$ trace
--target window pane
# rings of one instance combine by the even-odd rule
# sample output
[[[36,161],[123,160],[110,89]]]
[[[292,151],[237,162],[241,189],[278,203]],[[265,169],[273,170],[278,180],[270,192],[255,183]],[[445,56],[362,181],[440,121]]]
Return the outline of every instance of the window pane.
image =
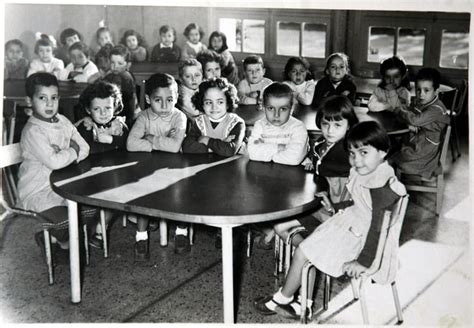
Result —
[[[397,48],[397,54],[403,57],[407,64],[416,65],[423,66],[423,59],[425,39],[425,35],[426,33],[424,29],[411,29],[401,28],[399,31],[399,36]]]
[[[301,24],[292,22],[277,22],[277,54],[282,55],[295,56],[299,56],[299,45]]]
[[[367,58],[369,62],[379,62],[386,58],[394,55],[395,28],[385,27],[369,27],[369,39],[368,56]]]
[[[326,58],[326,24],[321,24],[303,23],[303,33],[302,52],[302,56],[307,57]]]
[[[441,50],[440,57],[440,67],[454,68],[461,69],[467,69],[468,67],[469,34],[469,33],[444,30],[442,32]]]
[[[243,30],[243,51],[251,53],[265,53],[265,20],[255,20],[245,19],[242,26]]]
[[[230,51],[242,51],[241,44],[241,39],[242,23],[240,19],[226,18],[219,18],[219,30],[225,34],[227,38],[227,44]]]

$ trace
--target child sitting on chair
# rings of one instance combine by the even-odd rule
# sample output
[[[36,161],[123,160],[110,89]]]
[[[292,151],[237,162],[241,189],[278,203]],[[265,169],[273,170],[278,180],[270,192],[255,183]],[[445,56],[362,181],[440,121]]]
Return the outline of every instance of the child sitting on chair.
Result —
[[[64,64],[62,60],[54,57],[54,50],[56,46],[54,38],[45,34],[41,34],[38,40],[35,45],[34,51],[38,58],[33,59],[30,63],[28,71],[27,76],[29,76],[37,72],[46,72],[51,73],[58,77],[60,73],[64,68]]]
[[[296,248],[287,277],[283,286],[272,296],[256,298],[254,305],[259,313],[267,315],[277,313],[285,317],[297,318],[303,309],[294,299],[294,295],[301,286],[301,275],[304,264],[309,260],[319,271],[334,277],[338,277],[346,273],[351,276],[358,277],[370,267],[375,257],[380,235],[380,229],[383,219],[385,210],[391,210],[393,206],[406,192],[404,185],[397,180],[394,170],[385,160],[390,147],[390,140],[384,129],[377,122],[367,121],[355,125],[348,133],[344,144],[349,153],[349,161],[352,167],[346,187],[352,199],[352,206],[344,202],[347,207],[342,211],[338,204],[333,204],[326,198],[325,202],[328,209],[336,214],[322,224]]]
[[[264,77],[265,73],[265,69],[263,60],[260,56],[256,55],[252,55],[245,58],[243,62],[244,73],[245,79],[241,80],[237,86],[239,99],[241,104],[257,104],[261,98],[261,94],[266,86],[272,83],[272,80]]]
[[[181,50],[176,44],[176,30],[172,27],[168,25],[164,25],[160,27],[159,31],[161,42],[154,46],[151,54],[150,61],[155,62],[163,62],[167,63],[174,62],[179,62],[181,55]]]
[[[157,150],[175,153],[179,152],[185,135],[186,125],[186,115],[175,107],[178,97],[178,89],[176,81],[171,75],[159,73],[156,73],[147,80],[145,86],[145,100],[151,107],[139,114],[129,134],[127,142],[127,151],[135,151],[150,152],[153,150]],[[135,250],[135,261],[149,260],[149,244],[147,230],[148,222],[148,218],[142,217],[138,217]],[[182,237],[176,237],[175,242],[176,252],[180,253],[185,251],[189,251],[190,247],[186,227],[176,233]]]
[[[295,93],[296,100],[303,105],[311,105],[313,98],[316,84],[312,77],[310,70],[310,64],[305,58],[301,57],[291,57],[287,62],[285,66],[284,73],[284,83],[289,85]]]
[[[407,109],[403,107],[397,107],[388,109],[400,117],[409,125],[410,133],[404,136],[401,142],[401,150],[392,156],[395,165],[399,167],[402,173],[421,175],[424,178],[429,179],[441,169],[439,165],[439,147],[441,140],[441,135],[446,126],[450,124],[450,117],[446,108],[443,103],[439,100],[437,93],[440,83],[440,74],[435,68],[422,68],[418,73],[415,80],[416,90],[416,101]]]
[[[98,73],[98,68],[93,62],[89,60],[90,54],[90,49],[85,43],[81,42],[77,42],[69,47],[69,52],[71,61],[59,74],[58,79],[65,81],[70,81],[86,83],[92,75]]]
[[[189,23],[186,27],[183,33],[187,40],[183,49],[182,54],[181,60],[185,60],[190,59],[197,58],[197,55],[202,52],[207,50],[207,48],[201,41],[204,36],[204,31],[201,26],[200,26],[195,23]]]
[[[59,96],[57,79],[54,75],[44,72],[37,72],[28,77],[25,84],[27,104],[32,107],[33,113],[23,129],[20,142],[22,151],[23,162],[21,163],[18,175],[19,179],[18,184],[19,207],[41,213],[45,217],[56,223],[67,220],[68,215],[66,200],[52,190],[49,180],[51,172],[65,167],[72,163],[81,161],[89,155],[89,147],[85,140],[81,137],[74,125],[64,116],[58,113]],[[52,231],[52,241],[64,249],[68,248],[68,236],[67,231]],[[45,244],[41,232],[35,236],[38,243]]]
[[[180,83],[178,89],[178,106],[187,116],[188,120],[192,120],[199,115],[200,115],[200,111],[197,110],[191,100],[193,95],[197,92],[200,85],[203,79],[202,67],[200,62],[195,59],[189,59],[180,63],[179,68]]]

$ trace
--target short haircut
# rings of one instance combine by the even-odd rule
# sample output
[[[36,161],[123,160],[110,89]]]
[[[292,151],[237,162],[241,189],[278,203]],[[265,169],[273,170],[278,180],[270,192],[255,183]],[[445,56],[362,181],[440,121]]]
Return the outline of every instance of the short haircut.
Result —
[[[358,121],[358,120],[354,112],[352,103],[346,96],[340,95],[334,95],[328,97],[324,99],[318,110],[316,117],[316,126],[321,130],[321,122],[323,118],[329,121],[340,121],[343,119],[347,119],[349,127],[354,126]]]
[[[141,34],[136,31],[132,29],[130,29],[125,31],[121,40],[121,43],[126,46],[126,41],[129,36],[134,36],[137,38],[138,46],[147,47],[147,44],[145,40]]]
[[[105,32],[109,33],[110,35],[111,33],[111,32],[109,28],[104,26],[105,27],[99,27],[101,28],[97,29],[96,34],[96,39],[99,39],[100,35]]]
[[[406,88],[410,91],[410,83],[408,77],[406,64],[403,58],[397,55],[390,57],[383,60],[380,65],[380,72],[382,79],[379,85],[383,89],[386,85],[384,77],[387,71],[391,69],[398,69],[402,77],[401,86]]]
[[[312,79],[312,74],[310,71],[310,65],[308,61],[305,58],[301,57],[291,57],[287,62],[284,69],[284,80],[290,80],[290,78],[289,74],[293,68],[294,66],[299,64],[303,66],[306,70],[307,71],[306,80],[308,80]]]
[[[174,77],[169,74],[163,73],[155,73],[146,80],[145,87],[145,94],[149,96],[157,89],[160,88],[169,88],[177,93],[178,91],[178,87]]]
[[[60,41],[62,45],[66,45],[66,39],[72,36],[77,35],[79,39],[80,40],[82,41],[83,39],[81,34],[76,30],[72,28],[67,28],[63,30],[60,35]]]
[[[26,79],[25,86],[25,92],[28,97],[32,98],[37,90],[38,87],[42,86],[46,87],[55,86],[59,89],[58,79],[53,74],[45,72],[38,72],[31,75]]]
[[[100,48],[100,50],[95,54],[94,61],[96,64],[101,60],[105,59],[110,60],[110,57],[111,51],[113,47],[110,43],[107,43],[107,44]]]
[[[179,75],[181,78],[184,73],[184,68],[187,67],[195,66],[199,68],[201,71],[202,73],[202,65],[198,60],[194,59],[188,59],[179,63],[179,67],[178,69]]]
[[[160,36],[162,34],[164,34],[170,31],[172,32],[175,40],[174,40],[175,42],[177,37],[175,28],[169,25],[164,25],[160,27],[159,32]]]
[[[238,101],[237,90],[234,85],[230,83],[224,78],[216,78],[209,80],[203,81],[199,86],[198,92],[192,96],[192,102],[197,110],[204,112],[203,108],[204,100],[205,95],[208,89],[213,88],[217,88],[223,91],[225,95],[227,103],[227,111],[230,112],[237,108]]]
[[[96,98],[104,99],[110,97],[114,98],[114,116],[123,110],[122,95],[120,89],[116,84],[111,83],[101,80],[99,80],[94,83],[87,86],[81,94],[79,98],[79,103],[84,111],[87,112],[91,105],[93,100]]]
[[[23,42],[18,39],[14,39],[7,41],[5,44],[5,51],[7,51],[11,46],[16,45],[20,47],[22,51],[24,50],[24,46]]]
[[[223,64],[223,60],[222,57],[218,54],[214,52],[207,50],[202,52],[201,52],[197,55],[196,59],[201,63],[203,71],[206,67],[207,63],[211,62],[215,62],[219,64],[222,68]]]
[[[243,60],[243,64],[244,72],[249,64],[261,64],[263,69],[264,65],[264,63],[262,57],[258,55],[250,55]]]
[[[196,29],[199,31],[200,37],[200,41],[204,36],[205,34],[203,29],[202,28],[202,27],[195,23],[191,23],[187,25],[183,33],[187,38],[191,30]]]
[[[273,82],[273,83],[267,86],[263,91],[263,104],[265,105],[270,97],[283,98],[289,98],[291,102],[292,106],[293,105],[294,99],[293,91],[290,86],[284,83],[280,82]]]
[[[228,49],[227,40],[226,36],[223,32],[217,31],[213,31],[215,32],[212,32],[209,38],[209,49],[212,49],[211,44],[212,39],[215,38],[220,37],[222,40],[222,46],[220,49],[216,50],[219,54],[220,53]]]
[[[348,131],[344,140],[344,146],[347,151],[350,147],[359,148],[363,146],[369,145],[380,151],[384,151],[388,153],[390,149],[390,140],[385,130],[378,122],[374,121],[365,121],[356,124]]]
[[[40,46],[45,47],[51,47],[54,51],[55,46],[53,41],[49,38],[49,36],[45,34],[41,34],[41,35],[40,39],[36,41],[34,51],[37,55],[38,54],[39,48]]]
[[[131,58],[131,56],[130,52],[126,46],[121,44],[119,44],[117,45],[112,47],[112,48],[110,51],[110,56],[114,55],[118,55],[122,56],[125,60],[126,62],[130,62]]]
[[[69,52],[71,52],[74,50],[78,50],[84,53],[84,54],[88,59],[90,56],[90,50],[88,46],[83,42],[80,41],[73,44],[69,47]]]
[[[438,70],[434,68],[430,68],[426,67],[428,68],[423,68],[419,70],[416,76],[415,81],[416,82],[424,80],[425,81],[432,81],[433,87],[435,90],[439,88],[441,79],[441,76]]]

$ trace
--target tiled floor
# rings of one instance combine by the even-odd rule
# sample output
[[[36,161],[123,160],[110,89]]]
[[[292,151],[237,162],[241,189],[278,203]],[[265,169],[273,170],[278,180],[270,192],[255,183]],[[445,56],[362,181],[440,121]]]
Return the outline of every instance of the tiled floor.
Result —
[[[190,254],[177,256],[173,252],[173,240],[166,249],[159,246],[159,232],[151,233],[151,261],[137,266],[133,261],[134,226],[130,224],[124,229],[117,220],[110,230],[110,258],[104,259],[100,251],[93,250],[90,266],[86,267],[83,276],[82,303],[73,306],[70,301],[69,276],[69,266],[60,265],[56,269],[54,286],[48,286],[46,269],[39,250],[33,239],[33,233],[39,229],[38,223],[31,219],[19,217],[7,221],[1,232],[0,252],[0,321],[10,323],[87,323],[122,322],[183,323],[222,323],[222,270],[220,250],[214,249],[213,228],[196,226],[195,244]],[[399,294],[415,295],[406,301],[404,312],[406,325],[471,326],[470,312],[472,308],[471,289],[471,258],[469,250],[470,221],[472,217],[468,195],[469,191],[467,147],[463,147],[463,156],[448,168],[445,194],[442,213],[438,218],[430,211],[433,207],[433,195],[412,194],[401,238],[402,247],[408,247],[412,241],[425,241],[424,245],[431,245],[427,267],[419,268],[424,261],[414,259],[401,259],[401,265],[412,262],[415,268],[401,267],[400,273],[414,269],[425,269],[433,275],[400,277]],[[273,269],[272,252],[255,249],[251,258],[245,258],[245,238],[238,238],[243,229],[236,229],[235,236],[238,241],[234,258],[237,312],[236,319],[238,323],[295,323],[277,316],[264,317],[253,311],[252,300],[256,297],[269,294],[276,290],[278,282],[272,275]],[[347,285],[346,279],[334,280],[332,290],[333,306],[340,295],[344,295]],[[343,323],[349,316],[349,323],[361,323],[358,304],[353,305],[358,307],[355,315],[334,316],[329,323]],[[437,262],[443,250],[455,250],[460,256]],[[322,296],[319,288],[316,295],[315,309],[320,307]],[[410,286],[402,285],[403,278],[408,279]],[[380,323],[390,322],[384,318]],[[315,318],[312,323],[317,323],[319,319]]]

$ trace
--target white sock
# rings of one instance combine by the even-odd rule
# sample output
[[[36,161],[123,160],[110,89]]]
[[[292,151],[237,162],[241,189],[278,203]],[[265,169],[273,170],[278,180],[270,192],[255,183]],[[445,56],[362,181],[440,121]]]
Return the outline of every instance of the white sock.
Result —
[[[137,242],[142,240],[146,240],[148,239],[148,235],[147,231],[142,231],[144,232],[137,231],[136,234],[136,240]]]
[[[187,228],[182,228],[176,227],[175,235],[182,235],[187,236],[188,234],[188,228],[186,227]]]
[[[293,297],[288,297],[284,296],[281,292],[282,288],[280,288],[273,296],[272,300],[271,300],[266,303],[265,304],[267,308],[273,311],[275,311],[277,304],[275,303],[282,304],[289,304],[293,299]]]

